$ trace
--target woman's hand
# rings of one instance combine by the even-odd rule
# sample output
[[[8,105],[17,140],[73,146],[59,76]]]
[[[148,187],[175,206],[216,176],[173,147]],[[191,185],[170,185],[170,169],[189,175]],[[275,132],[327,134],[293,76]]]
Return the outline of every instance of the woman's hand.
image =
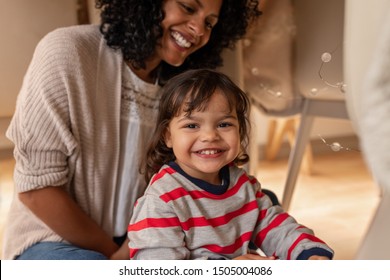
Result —
[[[129,260],[130,258],[130,254],[128,245],[129,241],[129,240],[127,237],[126,239],[123,243],[119,249],[110,256],[110,260]]]

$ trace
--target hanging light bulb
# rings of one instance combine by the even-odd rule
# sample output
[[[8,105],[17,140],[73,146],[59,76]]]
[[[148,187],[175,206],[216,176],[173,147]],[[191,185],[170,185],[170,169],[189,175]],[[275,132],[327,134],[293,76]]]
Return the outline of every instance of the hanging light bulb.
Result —
[[[338,142],[334,142],[330,144],[320,135],[318,135],[324,144],[328,146],[332,151],[337,152],[342,151],[340,150],[353,151],[360,152],[359,150],[346,147],[344,147]]]
[[[310,90],[310,94],[314,96],[317,95],[318,91],[318,89],[317,88],[313,88]]]
[[[326,52],[322,54],[321,59],[324,63],[330,62],[332,58],[332,55],[330,53]]]
[[[318,74],[321,80],[327,85],[331,87],[337,88],[341,91],[339,92],[345,93],[346,89],[346,86],[344,82],[339,82],[335,84],[333,84],[327,81],[322,75],[322,69],[325,63],[327,63],[331,61],[332,59],[332,53],[326,52],[324,52],[321,56],[321,60],[322,62],[319,69]],[[315,93],[317,93],[316,91]],[[313,95],[313,92],[312,93]]]
[[[280,97],[282,96],[282,92],[278,91],[276,93],[275,91],[275,96],[279,98]]]
[[[347,85],[341,82],[342,83],[338,83],[336,84],[341,92],[344,93],[346,92],[346,89]]]
[[[251,70],[252,75],[257,76],[259,75],[259,69],[256,67],[252,67]]]
[[[329,145],[332,151],[338,152],[339,151],[344,148],[340,145],[341,144],[337,142],[333,142],[333,143]]]

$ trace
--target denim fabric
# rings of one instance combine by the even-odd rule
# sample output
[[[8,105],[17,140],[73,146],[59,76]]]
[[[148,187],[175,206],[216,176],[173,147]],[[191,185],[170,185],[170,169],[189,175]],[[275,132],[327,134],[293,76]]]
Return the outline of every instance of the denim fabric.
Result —
[[[100,253],[95,251],[80,248],[76,246],[70,244],[58,242],[40,242],[33,245],[16,258],[18,260],[107,260],[107,257]]]

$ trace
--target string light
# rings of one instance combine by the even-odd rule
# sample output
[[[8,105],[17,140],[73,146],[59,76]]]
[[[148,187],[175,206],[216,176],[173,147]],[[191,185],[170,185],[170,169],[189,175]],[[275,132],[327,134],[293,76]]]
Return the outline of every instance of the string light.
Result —
[[[337,152],[341,151],[342,150],[351,151],[360,152],[359,150],[346,147],[344,147],[338,142],[334,142],[330,144],[320,135],[318,135],[324,144],[328,146],[332,151]]]
[[[346,91],[347,85],[343,82],[332,83],[327,80],[323,77],[322,72],[324,65],[332,60],[332,54],[334,52],[324,52],[321,56],[321,64],[318,73],[319,78],[328,86],[319,89],[317,88],[312,88],[309,93],[313,96],[317,95],[321,92],[326,91],[329,87],[338,88],[343,95]],[[283,97],[283,93],[281,91],[273,90],[270,85],[269,87],[263,83],[259,83],[258,85],[261,90],[277,98]],[[250,67],[250,71],[253,76],[260,76],[260,70],[256,67]],[[247,38],[244,42],[244,46],[247,47],[251,45],[251,41]],[[289,99],[294,99],[293,97]]]
[[[282,92],[280,91],[275,91],[273,90],[269,87],[268,87],[262,83],[259,83],[258,85],[262,90],[271,95],[274,97],[278,98],[282,98],[283,96]]]
[[[341,91],[339,92],[345,93],[346,91],[346,84],[343,82],[338,82],[334,84],[326,80],[322,75],[322,70],[324,66],[324,64],[329,63],[332,59],[332,54],[335,50],[334,51],[330,53],[328,52],[324,52],[321,56],[321,60],[322,62],[319,69],[318,74],[320,78],[326,85],[332,87],[337,88]],[[315,91],[316,94],[319,91]]]
[[[320,93],[325,92],[330,88],[328,87],[336,88],[343,94],[345,94],[347,86],[343,81],[334,83],[330,82],[324,77],[322,72],[326,64],[332,61],[333,55],[335,51],[339,48],[337,46],[333,51],[329,52],[325,52],[320,56],[321,62],[318,71],[318,75],[321,80],[326,86],[318,88],[311,88],[310,93],[313,97]],[[278,99],[295,99],[301,97],[291,96],[287,97],[283,92],[274,87],[278,87],[272,83],[265,82],[260,80],[261,71],[255,65],[251,65],[251,61],[246,61],[249,72],[252,76],[259,78],[259,82],[256,84],[259,90],[257,94],[265,93],[270,95]],[[343,150],[347,151],[351,151],[360,152],[359,150],[342,146],[339,142],[328,143],[324,138],[319,135],[320,138],[324,144],[328,146],[331,150],[335,152],[339,152]],[[246,37],[243,41],[244,48],[248,48],[252,46],[252,40]],[[288,30],[283,30],[283,34],[295,35],[295,25],[291,24],[292,28],[286,32]],[[279,32],[269,32],[273,36],[268,36],[267,40],[271,40],[279,37],[276,34],[280,35]]]
[[[276,98],[281,99],[279,98],[286,99],[287,99],[280,90],[274,89],[276,86],[266,85],[266,84],[262,82],[257,82],[256,85],[260,91],[257,93],[265,93],[270,95]],[[256,67],[251,67],[250,70],[251,75],[258,77],[260,76],[260,70]],[[289,98],[292,99],[294,98]]]

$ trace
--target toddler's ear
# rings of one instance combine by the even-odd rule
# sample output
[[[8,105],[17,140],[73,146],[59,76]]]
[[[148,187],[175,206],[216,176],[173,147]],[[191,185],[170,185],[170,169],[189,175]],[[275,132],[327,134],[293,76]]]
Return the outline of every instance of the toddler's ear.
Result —
[[[164,140],[165,144],[168,148],[172,148],[171,134],[169,128],[167,128],[164,135]]]

